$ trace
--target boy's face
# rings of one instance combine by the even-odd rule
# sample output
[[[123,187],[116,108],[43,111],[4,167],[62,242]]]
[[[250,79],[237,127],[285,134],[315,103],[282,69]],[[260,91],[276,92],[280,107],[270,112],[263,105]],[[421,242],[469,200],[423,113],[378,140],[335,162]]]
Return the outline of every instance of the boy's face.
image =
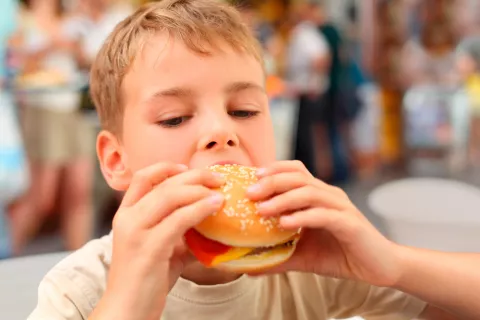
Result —
[[[128,187],[131,177],[137,170],[159,162],[169,162],[185,164],[191,168],[200,168],[220,162],[228,162],[254,166],[264,166],[275,160],[273,129],[269,112],[268,100],[264,90],[264,75],[262,67],[254,57],[240,54],[226,47],[210,56],[201,56],[188,49],[181,41],[170,39],[164,35],[160,34],[154,36],[148,41],[125,77],[122,88],[124,106],[123,131],[119,140],[106,133],[100,134],[98,145],[99,156],[103,170],[111,186],[118,190],[124,190]]]

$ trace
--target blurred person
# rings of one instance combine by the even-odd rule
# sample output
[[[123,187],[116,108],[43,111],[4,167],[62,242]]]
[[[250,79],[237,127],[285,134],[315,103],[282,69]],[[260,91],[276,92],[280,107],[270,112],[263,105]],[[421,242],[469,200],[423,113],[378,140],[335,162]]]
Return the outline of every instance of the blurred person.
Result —
[[[32,183],[30,189],[24,197],[12,207],[11,214],[15,254],[20,254],[27,243],[35,236],[48,214],[59,208],[61,215],[61,227],[66,249],[73,250],[80,247],[91,238],[92,219],[91,196],[91,185],[94,136],[79,113],[80,93],[76,87],[79,77],[78,62],[81,58],[78,34],[70,19],[65,16],[62,0],[24,0],[24,9],[21,14],[18,36],[21,40],[19,46],[23,61],[23,70],[17,81],[17,85],[26,91],[19,96],[22,102],[22,119],[25,142],[31,168]]]
[[[325,111],[316,119],[317,122],[314,127],[316,136],[321,136],[327,130],[329,138],[328,140],[332,146],[333,157],[328,158],[322,155],[328,146],[320,144],[316,146],[318,171],[323,172],[326,177],[330,173],[332,181],[341,176],[345,176],[344,163],[349,162],[352,158],[352,151],[350,135],[350,124],[354,117],[359,107],[358,99],[356,99],[356,87],[347,66],[346,60],[347,56],[345,50],[342,36],[339,30],[328,18],[323,5],[320,1],[315,11],[315,20],[319,31],[325,39],[328,44],[330,53],[330,62],[328,70],[329,85],[322,97],[319,107]],[[342,148],[346,152],[341,152]]]
[[[408,40],[402,51],[400,59],[401,67],[398,76],[404,90],[413,86],[427,85],[452,86],[456,84],[458,80],[455,70],[455,61],[454,50],[457,40],[454,28],[442,14],[442,9],[435,7],[431,1],[420,3],[420,19],[422,24],[419,36],[415,36]]]
[[[242,1],[237,4],[238,8],[241,15],[246,24],[253,30],[253,32],[264,49],[267,47],[267,44],[274,34],[275,32],[272,26],[267,22],[263,20],[259,17],[258,8],[257,10],[251,1]]]
[[[294,13],[295,25],[292,31],[287,51],[287,78],[292,91],[298,98],[298,114],[294,153],[294,158],[303,162],[310,172],[315,176],[323,175],[327,172],[318,172],[315,151],[315,145],[325,146],[319,151],[324,159],[331,159],[328,143],[328,136],[326,128],[322,125],[321,130],[316,130],[314,135],[313,128],[314,120],[323,117],[325,111],[320,105],[320,99],[329,86],[328,74],[330,63],[330,55],[328,44],[322,35],[318,32],[316,22],[317,17],[318,3],[311,1],[306,1],[296,5]]]
[[[88,70],[105,40],[119,22],[125,18],[131,13],[132,9],[125,1],[111,0],[78,0],[77,11],[78,9],[78,18],[77,16],[78,29],[82,36],[81,47],[83,55],[82,67]]]
[[[286,87],[284,81],[279,74],[279,62],[283,53],[284,43],[280,36],[276,31],[272,24],[261,18],[257,8],[253,4],[251,1],[242,1],[237,3],[237,7],[244,21],[251,29],[261,45],[263,49],[266,73],[266,81],[267,93],[272,100],[283,96],[286,92]]]
[[[457,139],[462,146],[467,145],[469,162],[476,166],[480,165],[480,36],[471,36],[462,40],[457,48],[457,68],[463,83],[463,92],[466,98],[465,102],[469,109],[462,112],[459,110],[454,110],[455,119],[459,122],[457,132]],[[456,109],[461,108],[460,104]]]
[[[405,126],[408,130],[404,132],[406,163],[408,167],[415,168],[417,161],[433,161],[448,160],[448,153],[452,145],[452,123],[446,114],[454,101],[453,96],[459,83],[459,78],[455,66],[455,54],[454,50],[457,42],[457,35],[449,15],[448,1],[438,1],[428,0],[419,3],[420,33],[410,38],[403,47],[400,55],[398,73],[394,76],[402,91],[406,93],[403,103]],[[409,97],[424,97],[421,99],[409,99]]]

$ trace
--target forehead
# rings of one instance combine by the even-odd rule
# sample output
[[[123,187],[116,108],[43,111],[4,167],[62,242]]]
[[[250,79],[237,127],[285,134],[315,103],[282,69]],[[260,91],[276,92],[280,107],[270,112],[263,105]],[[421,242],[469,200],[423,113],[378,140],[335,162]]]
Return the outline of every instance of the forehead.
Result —
[[[142,82],[144,86],[159,86],[166,85],[173,86],[186,85],[198,87],[207,84],[213,84],[231,81],[245,81],[254,82],[263,87],[264,75],[262,66],[253,55],[237,51],[225,44],[221,44],[216,48],[212,47],[208,48],[209,54],[201,54],[192,50],[182,41],[165,33],[158,33],[148,37],[142,46],[124,80],[124,87],[131,87]]]

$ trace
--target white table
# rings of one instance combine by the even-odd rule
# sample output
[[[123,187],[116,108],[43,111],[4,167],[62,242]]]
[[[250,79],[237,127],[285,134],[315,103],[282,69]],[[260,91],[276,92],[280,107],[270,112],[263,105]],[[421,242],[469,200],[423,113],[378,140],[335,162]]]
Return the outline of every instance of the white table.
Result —
[[[25,257],[0,261],[0,319],[11,320],[25,320],[37,304],[37,289],[40,282],[45,275],[51,268],[65,257],[69,253],[58,253]]]
[[[369,207],[383,221],[388,237],[397,242],[406,245],[444,251],[463,252],[480,252],[480,188],[463,182],[448,179],[428,178],[408,178],[387,183],[375,189],[369,196]]]

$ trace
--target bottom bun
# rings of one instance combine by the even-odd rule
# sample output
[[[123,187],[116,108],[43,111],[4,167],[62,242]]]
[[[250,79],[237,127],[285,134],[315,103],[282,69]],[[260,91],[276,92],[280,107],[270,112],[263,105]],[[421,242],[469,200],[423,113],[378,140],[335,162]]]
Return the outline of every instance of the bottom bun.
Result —
[[[261,272],[281,264],[287,261],[293,254],[296,248],[296,242],[294,244],[288,247],[279,249],[275,249],[258,255],[246,256],[237,260],[230,261],[218,264],[215,268],[228,272],[236,273],[240,273]]]

